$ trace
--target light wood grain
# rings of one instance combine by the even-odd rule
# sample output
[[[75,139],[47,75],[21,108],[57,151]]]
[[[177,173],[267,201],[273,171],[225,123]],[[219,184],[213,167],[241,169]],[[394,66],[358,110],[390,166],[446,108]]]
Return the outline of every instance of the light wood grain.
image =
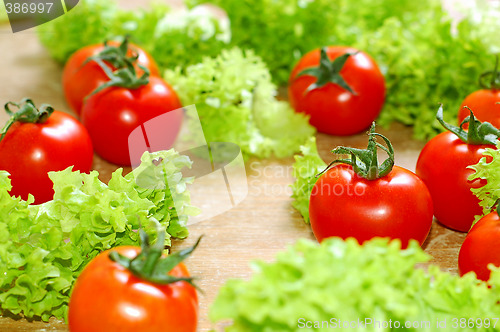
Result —
[[[293,182],[291,171],[293,157],[282,160],[251,160],[247,165],[249,188],[248,197],[237,207],[218,216],[190,227],[191,236],[186,241],[174,241],[174,250],[191,246],[199,235],[205,235],[200,246],[187,263],[192,274],[196,277],[201,288],[205,291],[205,295],[200,295],[200,308],[199,331],[208,331],[212,326],[208,319],[208,309],[221,285],[229,278],[248,278],[251,274],[249,262],[255,259],[271,261],[277,252],[301,238],[315,239],[309,226],[305,225],[300,215],[291,206],[289,185]],[[63,97],[60,81],[61,68],[50,59],[46,51],[38,42],[34,32],[24,32],[12,35],[7,27],[0,27],[0,105],[10,100],[15,101],[27,96],[34,98],[37,103],[47,102],[61,110],[68,109]],[[431,233],[424,246],[425,250],[435,257],[434,262],[445,270],[456,273],[456,263],[459,247],[465,235],[454,232],[434,223]],[[392,139],[397,153],[396,163],[413,170],[420,150],[424,143],[411,140],[411,129],[400,125],[394,125],[388,130],[381,132]],[[0,318],[0,331],[67,331],[66,326],[62,322],[52,319],[50,323],[36,322],[29,322],[23,319]],[[326,160],[330,160],[329,151],[337,145],[347,145],[361,147],[366,146],[366,135],[362,134],[346,138],[334,137],[319,134],[318,144],[321,155]],[[107,163],[96,157],[93,167],[101,172],[101,178],[106,181],[116,167]],[[6,116],[0,113],[0,123],[5,122]]]

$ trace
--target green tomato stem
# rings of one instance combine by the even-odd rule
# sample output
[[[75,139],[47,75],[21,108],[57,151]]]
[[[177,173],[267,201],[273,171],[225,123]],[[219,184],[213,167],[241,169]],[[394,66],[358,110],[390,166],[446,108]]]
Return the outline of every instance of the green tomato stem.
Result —
[[[157,224],[158,236],[155,243],[151,245],[149,237],[141,227],[139,231],[141,240],[141,252],[135,258],[131,259],[113,251],[109,254],[109,258],[127,269],[134,275],[144,280],[157,284],[168,284],[180,281],[184,281],[196,287],[193,282],[193,278],[187,277],[175,277],[168,275],[171,270],[189,256],[196,248],[201,240],[201,236],[197,241],[194,246],[162,258],[166,231],[158,222],[153,219]]]
[[[391,172],[394,165],[394,150],[391,141],[381,134],[375,132],[375,123],[374,121],[368,133],[369,139],[367,149],[360,149],[340,146],[331,151],[334,154],[338,154],[342,155],[349,154],[351,158],[337,159],[330,163],[325,170],[318,175],[318,176],[325,172],[333,165],[339,163],[347,164],[352,166],[355,173],[364,178],[369,180],[373,180],[381,178],[387,175]],[[378,158],[377,153],[378,147],[387,153],[388,157],[380,166],[378,163]],[[376,137],[380,137],[385,143],[388,146],[386,147],[376,141]]]
[[[110,46],[106,40],[104,43],[104,50],[97,55],[87,59],[84,64],[90,61],[96,62],[102,69],[110,80],[102,84],[90,93],[85,99],[109,87],[122,87],[128,89],[136,89],[149,83],[150,70],[138,63],[139,54],[134,54],[131,56],[127,56],[129,49],[129,38],[127,35],[119,46]],[[136,66],[144,72],[139,78],[136,71]],[[109,63],[115,68],[113,71],[107,63]]]
[[[473,111],[468,106],[463,106],[470,111],[470,115],[463,120],[459,127],[446,123],[443,118],[443,106],[441,103],[436,116],[436,118],[444,128],[451,132],[461,139],[465,143],[473,145],[481,145],[485,144],[490,145],[495,145],[500,135],[500,131],[488,122],[481,122],[475,118]],[[468,131],[464,130],[463,127],[465,124],[469,124]]]
[[[47,120],[54,111],[54,109],[49,104],[44,104],[38,109],[32,100],[28,98],[24,98],[20,103],[9,102],[4,105],[5,112],[11,117],[9,119],[0,132],[0,141],[2,141],[10,127],[16,122],[29,123],[43,123],[47,121]],[[13,106],[19,109],[16,111],[12,111],[9,106]]]
[[[487,71],[481,74],[479,78],[479,84],[483,89],[496,90],[500,89],[500,81],[499,60],[499,56],[497,53],[495,56],[495,66],[493,70],[491,71]],[[484,81],[489,77],[490,77],[490,81],[487,83]]]
[[[313,76],[317,78],[316,82],[309,85],[305,93],[306,94],[311,91],[323,87],[328,83],[332,83],[340,86],[354,95],[357,93],[349,86],[340,73],[346,62],[350,56],[357,54],[358,53],[346,53],[338,57],[333,61],[330,60],[327,53],[327,48],[323,47],[321,50],[320,64],[316,67],[306,68],[297,75],[296,78],[307,75],[308,76]]]

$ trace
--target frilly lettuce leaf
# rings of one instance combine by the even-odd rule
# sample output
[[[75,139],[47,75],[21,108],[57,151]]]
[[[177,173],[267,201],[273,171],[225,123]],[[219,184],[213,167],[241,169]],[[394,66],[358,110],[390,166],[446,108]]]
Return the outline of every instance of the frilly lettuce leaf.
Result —
[[[301,155],[296,155],[293,167],[293,175],[296,180],[291,186],[293,199],[292,206],[300,212],[306,223],[309,223],[309,206],[310,196],[314,185],[318,179],[316,176],[324,170],[327,165],[318,154],[315,137],[311,137],[307,143],[300,147]]]
[[[417,242],[412,242],[407,250],[401,250],[399,241],[376,238],[361,246],[353,239],[343,240],[336,238],[324,240],[321,245],[315,242],[303,239],[277,255],[275,262],[269,263],[258,261],[251,264],[254,273],[249,281],[232,279],[222,286],[210,312],[210,317],[213,322],[229,319],[233,322],[225,331],[267,332],[276,331],[302,331],[300,323],[311,322],[332,322],[332,318],[343,321],[364,321],[366,317],[373,320],[399,322],[403,328],[406,321],[430,322],[429,326],[412,329],[420,331],[436,331],[436,320],[446,320],[450,330],[453,318],[497,318],[500,314],[499,271],[494,271],[490,290],[486,283],[477,280],[472,273],[461,278],[441,271],[437,266],[430,266],[427,272],[422,269],[414,268],[416,264],[428,262],[430,258],[420,247]],[[381,331],[376,325],[366,325],[367,331]],[[470,330],[496,330],[477,327]],[[331,326],[318,329],[322,331],[331,330]],[[361,326],[358,330],[366,330]]]
[[[216,56],[227,43],[231,35],[229,27],[223,26],[216,18],[196,11],[178,12],[173,13],[169,6],[156,0],[148,9],[126,10],[119,8],[116,1],[110,0],[105,1],[97,0],[80,0],[79,4],[68,13],[39,27],[39,38],[54,59],[60,62],[64,63],[72,53],[87,45],[101,43],[105,40],[130,35],[132,41],[147,50],[162,68],[172,68],[176,66],[186,66],[201,61],[202,57],[207,55]]]
[[[314,134],[314,129],[308,124],[308,120],[304,115],[295,113],[287,103],[276,100],[277,88],[271,81],[270,73],[262,60],[251,51],[245,51],[236,48],[229,50],[225,50],[218,56],[214,58],[205,58],[201,63],[187,67],[184,74],[180,67],[165,72],[164,78],[172,84],[178,93],[181,102],[185,105],[195,104],[198,112],[205,136],[208,142],[233,142],[240,146],[245,156],[268,157],[272,155],[283,157],[291,155],[298,150],[298,147]]]
[[[188,220],[188,216],[193,216],[199,214],[200,210],[190,204],[190,195],[186,185],[193,183],[194,178],[184,178],[181,172],[182,168],[191,168],[192,163],[188,156],[179,155],[175,150],[164,151],[144,154],[141,158],[141,164],[125,177],[127,180],[134,179],[135,183],[134,190],[138,192],[140,197],[144,198],[153,203],[153,207],[149,211],[154,218],[167,225],[167,232],[172,236],[176,238],[183,238],[187,237],[188,233],[186,226]]]
[[[469,176],[468,180],[472,181],[478,179],[486,180],[487,182],[485,185],[479,188],[472,188],[471,191],[477,196],[480,201],[480,205],[483,209],[483,215],[488,214],[495,203],[500,197],[500,150],[500,140],[497,144],[496,149],[490,148],[486,148],[483,154],[484,157],[480,159],[477,164],[467,167],[475,171]],[[475,217],[475,223],[483,216],[481,215]]]
[[[185,226],[186,216],[197,211],[189,205],[189,194],[181,187],[191,180],[179,177],[181,168],[191,166],[190,160],[171,149],[150,155],[146,153],[142,158],[142,164],[133,172],[124,177],[121,169],[116,170],[107,185],[99,180],[97,171],[85,174],[69,169],[58,172],[50,172],[49,176],[54,184],[54,199],[41,205],[31,205],[33,198],[27,202],[9,195],[11,184],[6,171],[0,171],[0,313],[22,314],[26,318],[47,320],[52,316],[59,318],[65,317],[72,285],[86,264],[101,251],[121,245],[139,245],[138,227],[140,222],[148,234],[156,234],[155,219],[168,229],[165,245],[170,246],[170,236],[182,238],[188,235]],[[168,178],[172,186],[180,188],[176,192],[166,191],[165,186],[147,190],[136,180],[137,171],[145,175],[151,174],[162,175],[161,180]],[[181,210],[177,211],[172,206],[174,197]],[[151,162],[161,159],[160,163]]]

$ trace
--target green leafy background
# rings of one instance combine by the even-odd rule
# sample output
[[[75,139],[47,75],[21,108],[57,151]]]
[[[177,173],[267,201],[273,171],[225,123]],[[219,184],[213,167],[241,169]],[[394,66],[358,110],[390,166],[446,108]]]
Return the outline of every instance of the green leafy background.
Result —
[[[55,59],[63,62],[75,51],[83,46],[128,33],[132,35],[132,39],[151,53],[163,69],[180,68],[182,72],[189,66],[201,62],[204,57],[216,57],[226,48],[252,49],[257,56],[261,57],[269,69],[273,80],[279,86],[286,86],[291,68],[309,50],[329,44],[348,45],[359,48],[374,57],[384,73],[388,92],[385,106],[379,120],[380,125],[388,125],[395,121],[414,127],[414,136],[419,139],[429,138],[442,130],[434,119],[434,111],[438,102],[445,104],[445,121],[454,120],[460,104],[465,96],[479,88],[477,82],[480,73],[493,67],[494,59],[492,53],[500,51],[497,33],[500,28],[500,22],[491,7],[481,6],[467,12],[468,16],[457,26],[453,26],[451,19],[438,0],[383,0],[379,1],[363,0],[356,1],[304,0],[216,0],[211,1],[226,10],[231,22],[230,32],[214,17],[175,13],[165,5],[153,5],[150,10],[123,11],[112,1],[82,0],[76,8],[64,16],[40,27],[40,38]],[[191,0],[187,4],[194,6],[205,1]]]

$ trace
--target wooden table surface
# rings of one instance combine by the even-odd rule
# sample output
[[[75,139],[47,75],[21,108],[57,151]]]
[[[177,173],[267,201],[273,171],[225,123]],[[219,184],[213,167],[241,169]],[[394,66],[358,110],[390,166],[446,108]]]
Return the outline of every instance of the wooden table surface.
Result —
[[[281,160],[250,160],[246,165],[249,188],[248,197],[235,208],[211,219],[190,226],[190,237],[184,241],[173,241],[174,250],[190,246],[201,234],[205,235],[200,246],[187,263],[192,275],[198,279],[198,283],[205,293],[199,296],[200,304],[199,331],[207,331],[214,326],[209,322],[207,312],[217,293],[218,288],[229,278],[248,278],[251,274],[249,262],[255,259],[271,261],[277,252],[301,238],[315,239],[309,226],[304,223],[299,213],[292,208],[289,185],[293,182],[292,169],[293,157]],[[0,26],[0,104],[10,101],[17,101],[28,96],[34,99],[36,103],[50,103],[57,109],[64,110],[68,109],[63,96],[60,79],[62,68],[51,60],[47,52],[39,43],[34,30],[12,34],[8,26]],[[457,274],[457,259],[459,247],[465,235],[446,229],[434,222],[431,232],[424,246],[425,250],[434,257],[433,263],[437,264],[444,270]],[[425,143],[411,140],[411,129],[395,124],[388,130],[380,131],[392,140],[396,151],[396,164],[414,170],[418,154]],[[0,318],[0,331],[68,331],[63,322],[53,319],[49,323],[37,322],[29,322],[24,319],[7,318]],[[329,150],[338,145],[364,147],[366,143],[366,134],[343,138],[319,134],[317,139],[320,152],[324,160],[330,160]],[[101,179],[107,181],[111,173],[116,167],[95,157],[94,168],[101,172]],[[3,124],[7,117],[0,113],[0,123]]]

